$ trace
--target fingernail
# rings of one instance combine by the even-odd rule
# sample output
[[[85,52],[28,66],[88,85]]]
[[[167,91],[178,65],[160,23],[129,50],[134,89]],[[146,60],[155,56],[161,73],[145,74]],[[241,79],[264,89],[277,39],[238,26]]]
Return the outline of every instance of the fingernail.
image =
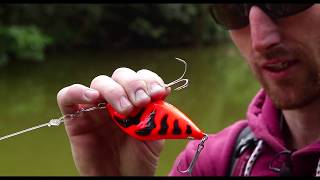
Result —
[[[124,110],[130,107],[131,105],[131,104],[128,99],[124,96],[123,95],[120,99],[120,106],[121,110]]]
[[[141,89],[137,91],[136,90],[135,96],[135,100],[138,102],[143,101],[148,99],[149,97],[145,92],[145,91]]]
[[[150,88],[150,92],[152,95],[157,94],[163,91],[165,89],[163,87],[158,84],[154,83],[156,84],[152,84]]]
[[[97,93],[99,92],[93,89],[89,89],[84,92],[84,96],[85,100],[90,102],[91,101],[96,99],[97,98],[98,98],[99,93]]]

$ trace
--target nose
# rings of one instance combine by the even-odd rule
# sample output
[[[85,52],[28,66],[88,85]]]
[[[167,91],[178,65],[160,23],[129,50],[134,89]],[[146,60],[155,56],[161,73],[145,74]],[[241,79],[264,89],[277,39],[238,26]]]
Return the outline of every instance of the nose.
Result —
[[[271,48],[280,44],[281,40],[280,32],[279,31],[278,27],[275,23],[266,13],[256,6],[253,6],[250,10],[249,15],[249,19],[252,45],[251,43],[252,49],[258,52],[262,53]]]

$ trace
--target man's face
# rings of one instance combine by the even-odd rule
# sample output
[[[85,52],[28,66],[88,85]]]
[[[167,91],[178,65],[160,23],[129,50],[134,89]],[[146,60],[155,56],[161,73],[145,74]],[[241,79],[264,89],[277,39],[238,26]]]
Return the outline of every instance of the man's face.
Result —
[[[250,24],[244,28],[236,30],[231,30],[230,33],[232,39],[246,60],[254,74],[273,101],[278,108],[285,109],[291,109],[300,108],[310,103],[320,99],[320,4],[317,4],[306,10],[295,15],[275,20],[271,20],[263,11],[255,6],[251,8],[249,16]]]

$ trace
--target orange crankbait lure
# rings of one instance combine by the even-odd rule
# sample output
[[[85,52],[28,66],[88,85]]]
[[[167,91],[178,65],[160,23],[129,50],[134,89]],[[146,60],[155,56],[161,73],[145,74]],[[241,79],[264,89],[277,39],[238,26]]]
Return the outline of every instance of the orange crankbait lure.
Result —
[[[142,109],[133,111],[130,115],[126,117],[118,113],[112,108],[110,104],[107,104],[106,107],[108,111],[112,118],[119,127],[128,134],[136,139],[145,140],[172,139],[202,139],[205,135],[188,117],[172,105],[162,100],[157,100],[159,101],[152,102]]]
[[[143,140],[173,139],[202,139],[206,134],[201,131],[187,116],[172,105],[162,100],[158,100],[148,104],[144,108],[140,109],[135,109],[130,115],[126,116],[122,115],[115,111],[113,107],[109,104],[105,105],[108,112],[114,122],[125,132],[136,139]],[[185,64],[185,70],[182,76],[178,79],[166,85],[168,87],[169,87],[183,81],[185,82],[183,85],[175,89],[176,91],[188,86],[188,79],[182,79],[186,71],[186,63],[182,59],[175,58]]]
[[[180,170],[178,164],[177,171],[181,173],[187,173],[190,175],[197,159],[200,153],[204,147],[204,142],[208,139],[208,135],[202,132],[187,116],[172,105],[162,100],[158,100],[148,104],[144,108],[140,109],[135,109],[130,115],[126,116],[120,114],[114,110],[110,104],[106,104],[105,107],[109,113],[113,121],[125,132],[129,135],[137,139],[142,140],[176,139],[201,139],[195,154],[193,158],[190,163],[189,167],[185,170]],[[168,87],[184,81],[185,83],[181,86],[174,90],[179,90],[188,86],[188,79],[182,79],[185,73],[187,68],[187,64],[182,59],[175,58],[185,64],[185,70],[182,76],[178,79],[166,85]]]

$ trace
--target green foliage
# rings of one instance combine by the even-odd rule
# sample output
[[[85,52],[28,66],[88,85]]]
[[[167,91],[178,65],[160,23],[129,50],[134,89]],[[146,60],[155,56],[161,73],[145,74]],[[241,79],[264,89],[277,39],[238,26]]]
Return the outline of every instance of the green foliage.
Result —
[[[225,41],[227,38],[226,31],[222,31],[215,24],[208,11],[208,4],[155,4],[148,3],[144,4],[8,4],[0,5],[0,24],[7,26],[16,25],[33,25],[43,32],[49,35],[55,40],[49,48],[51,50],[74,50],[93,48],[91,49],[104,48],[150,47],[187,46],[194,46],[210,44],[214,44],[218,41]]]
[[[35,26],[11,26],[9,27],[1,27],[0,30],[0,65],[6,63],[12,58],[19,60],[40,61],[44,61],[44,48],[48,45],[53,41],[48,36],[41,33],[39,29]]]
[[[140,18],[137,18],[130,24],[129,29],[133,30],[133,31],[142,36],[145,36],[156,39],[160,38],[166,31],[167,30],[163,27],[161,27],[155,28],[148,20],[138,17]]]

